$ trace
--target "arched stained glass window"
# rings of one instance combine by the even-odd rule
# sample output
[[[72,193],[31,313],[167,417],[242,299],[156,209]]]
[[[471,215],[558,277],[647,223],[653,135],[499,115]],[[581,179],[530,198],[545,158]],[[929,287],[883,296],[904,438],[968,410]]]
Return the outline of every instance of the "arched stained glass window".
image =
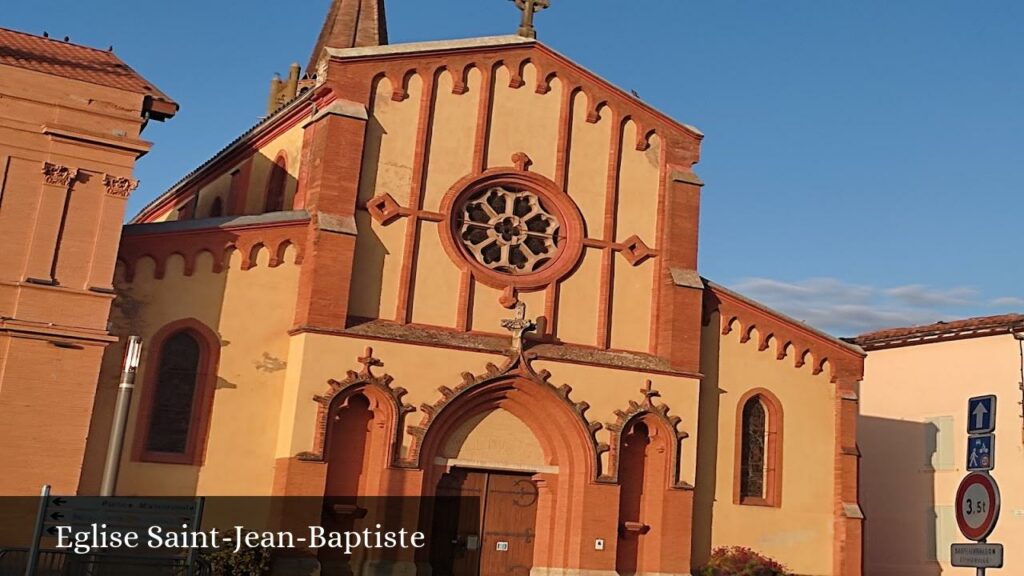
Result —
[[[767,416],[765,408],[759,396],[755,396],[747,401],[743,408],[742,417],[741,480],[740,494],[742,498],[765,498],[767,431]]]
[[[739,504],[777,507],[781,506],[783,412],[781,404],[776,396],[768,390],[760,388],[750,391],[741,398],[737,409],[735,503]]]
[[[186,454],[196,400],[201,358],[201,348],[198,341],[186,330],[172,336],[165,341],[160,352],[159,371],[154,392],[146,444],[146,451],[174,454]]]
[[[288,173],[287,170],[287,162],[284,156],[279,156],[271,168],[266,194],[264,210],[265,213],[281,211],[285,210],[285,190]]]
[[[209,212],[209,217],[214,218],[223,216],[224,209],[223,208],[223,203],[222,198],[218,197],[213,200]]]

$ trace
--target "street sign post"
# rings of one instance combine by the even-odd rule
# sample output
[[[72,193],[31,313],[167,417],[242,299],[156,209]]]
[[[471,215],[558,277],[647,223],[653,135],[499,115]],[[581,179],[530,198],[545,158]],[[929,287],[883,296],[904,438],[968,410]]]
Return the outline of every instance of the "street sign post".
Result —
[[[997,400],[995,395],[987,395],[978,397],[970,398],[968,402],[968,435],[989,434],[995,431],[996,413]]]
[[[953,544],[951,552],[951,563],[953,567],[998,568],[1003,568],[1003,546],[999,544]]]
[[[968,400],[967,427],[968,435],[966,461],[968,474],[961,483],[956,494],[955,508],[957,524],[962,534],[975,544],[953,544],[951,548],[951,562],[954,567],[976,567],[978,576],[985,576],[986,568],[1003,568],[1003,548],[1001,544],[988,544],[985,539],[993,532],[999,518],[1001,501],[998,485],[989,473],[995,466],[995,440],[997,397],[993,395],[972,397]]]
[[[976,436],[968,438],[967,461],[967,470],[972,472],[977,471],[989,471],[995,468],[995,436],[992,434]]]
[[[87,531],[100,524],[107,528],[143,532],[155,526],[170,530],[197,528],[201,525],[204,499],[154,498],[50,496],[50,485],[43,487],[26,576],[35,576],[35,566],[38,561],[41,539],[46,536],[53,537],[58,536],[60,527],[69,527],[71,534]],[[190,547],[186,564],[191,572],[195,566],[196,550]]]
[[[993,530],[998,520],[1000,508],[1000,495],[998,487],[994,479],[986,473],[980,472],[974,472],[964,478],[957,492],[955,508],[958,526],[965,537],[976,542],[983,542]]]

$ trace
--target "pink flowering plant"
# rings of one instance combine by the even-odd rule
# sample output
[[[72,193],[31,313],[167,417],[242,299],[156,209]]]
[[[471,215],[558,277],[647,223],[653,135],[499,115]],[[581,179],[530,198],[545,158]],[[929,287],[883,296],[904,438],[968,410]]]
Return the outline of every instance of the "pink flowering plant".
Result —
[[[784,566],[777,562],[748,548],[735,546],[718,548],[713,551],[710,562],[698,572],[700,576],[790,576]]]

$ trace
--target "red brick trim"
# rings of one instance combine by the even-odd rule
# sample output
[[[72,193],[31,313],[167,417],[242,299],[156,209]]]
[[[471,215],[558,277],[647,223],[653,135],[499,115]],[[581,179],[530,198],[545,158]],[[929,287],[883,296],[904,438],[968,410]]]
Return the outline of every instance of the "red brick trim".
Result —
[[[484,374],[477,376],[467,372],[462,375],[463,381],[453,389],[443,386],[438,389],[442,396],[432,404],[422,404],[419,409],[423,414],[420,424],[406,428],[413,439],[408,455],[399,464],[406,468],[425,468],[440,449],[441,444],[457,426],[473,415],[500,407],[513,413],[535,432],[549,458],[559,453],[579,466],[577,470],[591,480],[596,480],[600,475],[600,454],[609,448],[597,442],[595,434],[603,425],[587,420],[586,413],[590,406],[586,401],[577,402],[571,399],[572,387],[566,384],[556,386],[550,382],[551,373],[546,370],[534,371],[529,357],[521,353],[511,355],[502,367],[489,363]]]
[[[139,408],[134,437],[132,457],[134,461],[199,466],[204,459],[213,400],[216,387],[221,344],[220,336],[196,318],[186,318],[169,323],[156,332],[149,340]],[[200,345],[200,360],[186,450],[181,454],[154,452],[146,449],[156,387],[158,382],[160,359],[164,343],[171,337],[182,332],[189,332]]]
[[[182,200],[210,183],[246,158],[251,158],[256,151],[308,118],[313,107],[323,108],[335,100],[335,96],[327,87],[321,87],[306,96],[301,97],[284,109],[254,127],[233,142],[143,209],[140,213],[131,220],[132,224],[150,222],[167,212]]]
[[[286,196],[288,172],[288,158],[285,150],[280,150],[277,154],[269,172],[263,196],[263,213],[281,211],[291,208],[286,205]],[[270,205],[271,195],[275,187],[279,188],[278,192],[281,198],[281,207],[275,207]]]
[[[653,389],[652,380],[647,380],[644,388],[640,390],[644,397],[643,402],[630,401],[627,410],[615,410],[616,422],[604,425],[610,434],[608,465],[608,472],[597,479],[599,482],[620,483],[621,470],[619,466],[622,449],[623,438],[636,423],[642,421],[650,427],[661,431],[669,441],[663,441],[662,446],[669,452],[668,469],[669,489],[692,489],[693,487],[679,478],[679,466],[682,456],[682,441],[689,437],[688,433],[679,429],[682,419],[678,416],[669,414],[670,409],[666,404],[655,404],[654,399],[660,397],[659,392]]]
[[[859,398],[857,392],[857,383],[862,377],[862,371],[843,371],[838,376],[835,419],[836,423],[835,462],[835,524],[833,553],[834,573],[838,576],[861,576],[863,572],[863,517],[848,515],[847,505],[859,506],[859,450],[857,446],[857,427],[859,412]]]
[[[404,404],[403,397],[408,393],[404,388],[392,386],[393,379],[389,374],[377,375],[373,373],[373,367],[383,367],[383,362],[374,356],[372,347],[367,347],[358,361],[364,368],[358,372],[349,370],[345,379],[340,381],[332,379],[328,381],[329,389],[325,394],[314,396],[314,401],[318,402],[318,416],[313,451],[298,454],[297,458],[303,461],[324,462],[329,449],[328,443],[331,414],[356,394],[363,393],[373,397],[387,413],[384,418],[391,430],[391,443],[387,448],[386,462],[396,461],[401,445],[401,433],[405,417],[408,413],[415,412],[415,407]]]
[[[798,369],[810,361],[814,375],[820,374],[828,369],[831,382],[837,382],[840,374],[854,373],[858,380],[863,373],[864,354],[852,346],[827,336],[714,285],[709,283],[708,289],[704,291],[704,315],[706,323],[715,311],[719,312],[721,323],[721,335],[727,335],[738,329],[741,343],[745,343],[751,340],[756,329],[758,350],[766,351],[773,347],[777,360],[789,358]]]
[[[252,157],[248,157],[235,171],[231,172],[231,177],[228,207],[229,215],[245,215],[247,207],[247,201],[252,170],[253,161]]]
[[[420,225],[418,219],[418,213],[422,207],[422,199],[425,194],[427,161],[429,157],[437,83],[441,71],[437,70],[434,74],[425,77],[421,92],[413,170],[409,199],[409,203],[414,212],[410,216],[410,221],[407,225],[400,272],[399,291],[396,304],[395,319],[403,323],[411,321],[416,268],[419,258],[419,249]]]
[[[148,257],[155,261],[155,279],[161,279],[165,276],[167,260],[174,254],[182,256],[185,261],[184,274],[190,276],[194,275],[198,255],[203,252],[209,252],[213,259],[212,272],[219,273],[226,269],[233,251],[238,250],[242,256],[241,269],[248,270],[256,266],[257,253],[264,248],[270,251],[269,267],[276,267],[284,263],[284,256],[289,246],[295,247],[295,264],[301,264],[305,251],[308,220],[304,218],[302,220],[257,224],[234,228],[213,228],[176,232],[155,232],[151,234],[122,234],[117,260],[123,267],[125,282],[133,282],[139,259]]]
[[[739,505],[781,507],[782,499],[784,412],[780,400],[770,391],[763,388],[757,388],[749,391],[741,397],[737,405],[735,445],[733,502]],[[758,399],[766,411],[767,427],[764,498],[742,497],[741,492],[741,484],[743,428],[743,412],[746,405],[753,399]]]
[[[603,239],[606,244],[615,242],[618,206],[618,194],[620,182],[624,129],[628,118],[623,118],[617,110],[613,110],[612,128],[610,140],[608,163],[608,175],[605,193],[603,232]],[[614,251],[604,248],[601,255],[601,272],[598,316],[596,334],[596,345],[601,348],[609,348],[611,343],[612,321],[611,313],[614,285]]]
[[[554,182],[538,174],[506,168],[495,168],[478,175],[466,176],[452,187],[443,198],[441,212],[446,215],[438,228],[442,245],[449,256],[460,268],[471,273],[474,279],[492,288],[501,289],[531,290],[544,288],[568,274],[576,265],[582,254],[585,230],[582,215],[576,205]],[[487,188],[502,185],[525,188],[539,194],[556,213],[566,236],[557,254],[549,265],[537,273],[518,276],[499,273],[478,264],[456,239],[454,219],[458,216],[458,205],[466,196]]]

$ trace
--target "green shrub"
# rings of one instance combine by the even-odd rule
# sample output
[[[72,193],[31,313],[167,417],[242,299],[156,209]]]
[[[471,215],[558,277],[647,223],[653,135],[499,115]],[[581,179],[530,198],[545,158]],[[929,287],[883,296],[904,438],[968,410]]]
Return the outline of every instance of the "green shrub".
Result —
[[[788,576],[789,574],[783,565],[748,548],[735,546],[715,549],[708,564],[699,571],[700,576]]]
[[[264,576],[269,574],[272,561],[271,549],[259,547],[243,548],[237,553],[229,546],[204,555],[204,559],[210,565],[212,576]]]

